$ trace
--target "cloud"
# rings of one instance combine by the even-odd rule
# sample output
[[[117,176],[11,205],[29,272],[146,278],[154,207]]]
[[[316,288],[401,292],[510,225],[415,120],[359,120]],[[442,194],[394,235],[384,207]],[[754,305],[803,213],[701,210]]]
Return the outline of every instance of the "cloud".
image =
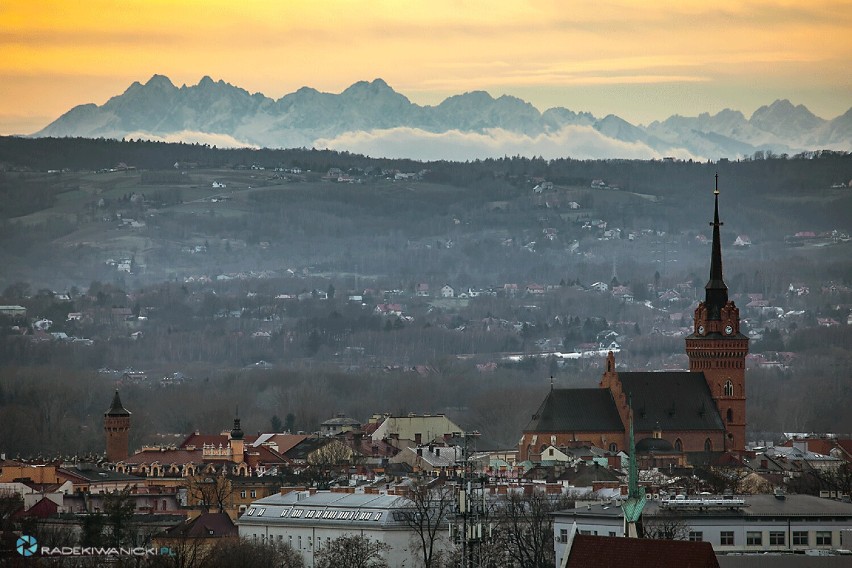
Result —
[[[130,132],[123,136],[126,139],[136,139],[167,142],[174,143],[181,142],[189,144],[205,144],[222,148],[259,148],[258,146],[235,138],[226,134],[201,132],[197,131],[186,130],[167,134],[154,134],[142,131]]]
[[[426,161],[444,160],[463,161],[519,155],[529,157],[540,156],[546,159],[566,158],[591,159],[619,158],[628,159],[648,159],[662,157],[661,153],[645,144],[626,142],[607,137],[589,126],[567,126],[557,132],[532,136],[511,132],[501,129],[492,129],[482,133],[463,132],[455,130],[440,133],[428,132],[420,129],[404,127],[381,130],[348,132],[329,139],[319,139],[314,142],[314,147],[357,153],[379,158],[408,158]],[[670,150],[664,154],[682,158],[691,158],[687,151]]]

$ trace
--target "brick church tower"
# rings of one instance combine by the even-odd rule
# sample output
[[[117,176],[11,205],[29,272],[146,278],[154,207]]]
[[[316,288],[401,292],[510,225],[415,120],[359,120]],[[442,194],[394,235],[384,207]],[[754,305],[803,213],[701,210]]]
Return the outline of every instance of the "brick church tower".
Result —
[[[104,429],[106,437],[106,455],[108,462],[115,463],[126,459],[129,455],[129,441],[130,419],[131,413],[122,406],[118,391],[116,389],[111,406],[104,415]]]
[[[738,451],[745,450],[746,411],[745,359],[748,353],[749,338],[740,332],[739,310],[734,303],[728,299],[728,291],[723,279],[719,213],[718,203],[719,195],[717,173],[716,178],[714,219],[712,223],[713,233],[710,278],[705,287],[705,300],[699,304],[694,313],[694,332],[685,338],[690,372],[703,372],[725,427],[725,448],[713,448]]]

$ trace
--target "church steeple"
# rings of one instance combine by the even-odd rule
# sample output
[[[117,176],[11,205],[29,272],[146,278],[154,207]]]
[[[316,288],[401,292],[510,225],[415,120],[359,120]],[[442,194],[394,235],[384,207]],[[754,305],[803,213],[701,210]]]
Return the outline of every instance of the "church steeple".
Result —
[[[715,198],[714,219],[712,223],[713,229],[712,252],[711,257],[710,278],[705,287],[705,305],[708,311],[707,320],[721,320],[721,311],[728,301],[728,291],[723,279],[721,245],[720,228],[722,224],[719,219],[719,201],[718,172],[715,177],[715,187],[714,194]]]
[[[746,425],[746,403],[745,362],[748,351],[748,337],[740,332],[740,315],[734,301],[729,300],[727,287],[723,279],[719,211],[718,173],[714,195],[713,239],[710,272],[710,278],[705,287],[706,297],[695,309],[693,333],[685,338],[690,371],[703,373],[709,389],[725,426],[726,434],[724,449],[741,451],[745,448]]]

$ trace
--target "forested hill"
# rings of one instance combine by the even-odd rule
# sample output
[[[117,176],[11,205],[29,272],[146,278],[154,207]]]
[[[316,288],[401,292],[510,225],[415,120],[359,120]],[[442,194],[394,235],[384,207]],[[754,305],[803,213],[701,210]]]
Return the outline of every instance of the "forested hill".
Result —
[[[747,190],[753,196],[768,193],[794,193],[849,184],[852,180],[852,154],[832,151],[810,152],[793,156],[757,153],[750,158],[736,161],[702,162],[663,160],[575,160],[570,158],[554,160],[516,157],[468,162],[420,162],[409,160],[376,159],[344,152],[309,149],[219,149],[209,145],[79,138],[40,138],[0,137],[0,170],[97,170],[114,167],[121,163],[143,170],[167,170],[175,167],[232,168],[262,166],[268,169],[279,167],[294,167],[323,173],[333,167],[346,171],[366,172],[389,169],[405,172],[428,170],[430,181],[465,187],[493,178],[540,177],[562,185],[587,186],[591,180],[602,179],[622,190],[659,195],[675,194],[686,188],[706,187],[714,172],[718,172],[724,180],[724,187],[733,191]]]

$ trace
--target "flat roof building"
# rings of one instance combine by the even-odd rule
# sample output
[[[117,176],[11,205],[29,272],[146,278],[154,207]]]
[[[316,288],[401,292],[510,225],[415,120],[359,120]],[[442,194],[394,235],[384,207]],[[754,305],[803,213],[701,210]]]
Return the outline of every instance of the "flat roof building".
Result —
[[[295,490],[282,494],[278,494],[254,501],[237,522],[240,537],[263,543],[286,543],[303,556],[307,567],[313,567],[315,554],[334,539],[346,535],[359,535],[389,545],[390,549],[385,553],[385,559],[389,566],[415,565],[418,558],[418,551],[412,551],[411,542],[416,532],[406,523],[404,513],[411,505],[406,497],[395,495],[338,492],[316,492]],[[436,549],[446,545],[446,536],[442,536],[436,544]],[[448,530],[441,529],[441,535],[448,535]]]
[[[817,549],[830,550],[841,548],[841,531],[852,529],[852,503],[806,495],[753,495],[730,497],[702,496],[666,499],[650,498],[643,511],[643,523],[646,530],[655,526],[678,524],[681,538],[710,543],[717,554],[732,553],[798,552]],[[583,506],[554,513],[554,526],[558,567],[573,523],[576,521],[579,534],[623,537],[623,514],[619,502]]]

